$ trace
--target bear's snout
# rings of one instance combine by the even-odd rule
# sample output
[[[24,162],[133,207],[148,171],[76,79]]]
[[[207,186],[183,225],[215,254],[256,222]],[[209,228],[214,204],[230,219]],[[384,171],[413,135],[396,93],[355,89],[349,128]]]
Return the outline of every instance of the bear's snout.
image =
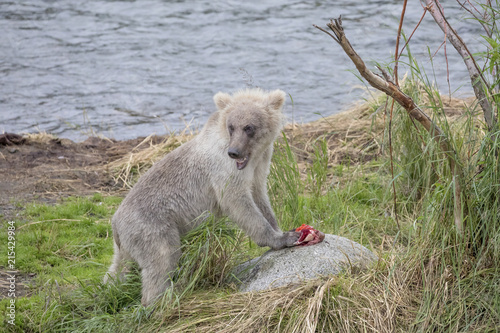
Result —
[[[248,162],[248,159],[249,155],[246,155],[237,149],[232,147],[231,146],[228,150],[228,154],[231,158],[236,160],[236,165],[238,170],[240,170],[244,169]]]
[[[236,159],[241,158],[241,153],[238,149],[231,147],[228,150],[228,154],[231,158]]]

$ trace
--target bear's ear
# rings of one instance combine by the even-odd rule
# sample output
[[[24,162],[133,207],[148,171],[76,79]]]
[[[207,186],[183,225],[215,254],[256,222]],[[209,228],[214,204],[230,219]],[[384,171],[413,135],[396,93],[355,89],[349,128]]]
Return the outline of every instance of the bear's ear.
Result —
[[[213,97],[213,99],[216,105],[219,110],[223,110],[225,108],[231,103],[232,97],[228,94],[220,92]]]
[[[268,104],[271,108],[272,109],[277,110],[281,109],[285,101],[285,99],[286,95],[284,91],[277,89],[278,90],[271,91],[268,96]]]

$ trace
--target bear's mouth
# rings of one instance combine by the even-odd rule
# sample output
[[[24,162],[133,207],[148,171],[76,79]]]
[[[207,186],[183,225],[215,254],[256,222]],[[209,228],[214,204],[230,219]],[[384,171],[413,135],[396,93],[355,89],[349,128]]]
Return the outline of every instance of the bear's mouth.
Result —
[[[249,155],[248,155],[241,159],[236,159],[236,165],[238,170],[241,170],[245,168],[247,164],[249,159]]]

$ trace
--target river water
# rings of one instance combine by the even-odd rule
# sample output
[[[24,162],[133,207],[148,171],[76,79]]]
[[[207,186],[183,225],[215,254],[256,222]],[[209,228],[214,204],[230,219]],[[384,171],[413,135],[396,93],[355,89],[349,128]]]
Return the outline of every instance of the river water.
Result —
[[[342,15],[346,34],[362,58],[369,62],[389,63],[393,54],[402,1],[386,0],[293,1],[288,0],[224,1],[195,0],[187,1],[155,0],[125,1],[97,0],[24,0],[20,1],[0,1],[0,132],[32,132],[45,131],[78,141],[84,139],[92,132],[117,139],[166,133],[186,128],[187,123],[199,128],[214,110],[212,96],[219,91],[231,92],[249,86],[284,90],[293,97],[287,101],[285,112],[290,121],[304,122],[337,113],[367,94],[352,71],[354,67],[338,45],[328,36],[314,28],[312,24],[323,26],[331,19]],[[443,34],[427,14],[412,40],[411,49],[432,81],[435,73],[441,91],[448,93],[443,47],[434,58],[432,68],[429,53],[436,52],[443,40]],[[474,52],[484,50],[477,37],[481,31],[476,22],[464,20],[465,13],[454,0],[442,1],[449,19]],[[447,48],[451,86],[455,94],[471,95],[470,82],[463,62],[449,44]],[[403,30],[409,35],[424,12],[418,0],[409,2]]]

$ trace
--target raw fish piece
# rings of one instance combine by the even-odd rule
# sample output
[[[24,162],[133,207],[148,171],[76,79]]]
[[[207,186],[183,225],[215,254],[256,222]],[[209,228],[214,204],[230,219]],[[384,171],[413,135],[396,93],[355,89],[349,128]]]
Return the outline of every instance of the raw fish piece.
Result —
[[[304,224],[294,230],[297,232],[300,232],[301,234],[299,238],[295,244],[297,246],[306,246],[313,245],[319,243],[323,241],[325,237],[324,233],[315,229],[308,225]]]

